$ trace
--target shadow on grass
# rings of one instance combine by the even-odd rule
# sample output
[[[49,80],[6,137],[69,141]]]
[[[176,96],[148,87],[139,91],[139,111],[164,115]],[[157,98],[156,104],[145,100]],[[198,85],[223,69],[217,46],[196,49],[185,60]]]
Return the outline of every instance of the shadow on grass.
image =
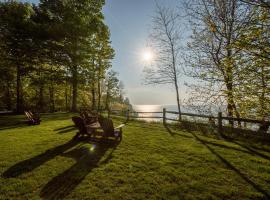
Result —
[[[45,152],[32,158],[25,160],[14,165],[4,172],[2,176],[5,178],[9,178],[16,177],[20,176],[20,175],[31,171],[40,166],[46,162],[61,154],[67,150],[78,144],[78,141],[72,140],[64,144],[53,148],[48,150]]]
[[[270,194],[262,188],[260,188],[262,187],[251,180],[243,173],[227,160],[222,156],[218,153],[212,148],[203,140],[201,139],[195,134],[191,132],[191,133],[195,139],[205,146],[208,150],[221,160],[228,168],[236,173],[244,180],[250,185],[257,191],[264,195],[265,199],[270,199]]]
[[[66,133],[76,130],[76,127],[74,125],[70,125],[70,126],[63,127],[56,129],[53,130],[56,131],[60,134]]]
[[[13,129],[17,128],[24,127],[28,126],[27,121],[24,116],[16,115],[8,115],[4,116],[0,116],[0,130]]]
[[[252,147],[248,147],[248,146],[236,141],[231,141],[231,142],[240,146],[245,149],[249,152],[250,152],[250,154],[256,155],[268,160],[270,160],[270,157],[253,149]]]
[[[3,130],[12,129],[24,127],[26,127],[30,126],[25,123],[27,122],[17,122],[17,123],[2,125],[0,125],[0,131]]]
[[[76,113],[70,113],[66,112],[68,113],[55,113],[47,114],[49,113],[43,114],[41,114],[41,116],[42,120],[47,121],[63,120],[71,119],[72,116],[79,115]]]
[[[188,138],[192,138],[192,136],[190,136],[182,134],[172,131],[168,125],[164,125],[164,126],[168,132],[171,136],[179,136]]]
[[[107,163],[113,157],[112,153],[119,143],[111,142],[110,143],[106,142],[89,142],[92,146],[90,149],[85,147],[80,147],[63,154],[63,156],[70,157],[76,160],[77,162],[67,170],[55,177],[45,185],[45,187],[41,190],[40,197],[43,199],[63,199],[73,191],[84,179],[94,168],[98,167],[98,162],[99,165]],[[110,147],[112,150],[105,160],[99,164],[99,162],[106,152],[107,152]]]

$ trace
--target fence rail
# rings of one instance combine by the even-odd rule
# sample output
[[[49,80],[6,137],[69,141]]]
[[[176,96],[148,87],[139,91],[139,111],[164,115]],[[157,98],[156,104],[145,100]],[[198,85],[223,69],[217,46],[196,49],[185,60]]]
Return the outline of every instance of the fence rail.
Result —
[[[264,120],[251,119],[222,116],[222,112],[219,112],[217,116],[188,113],[181,113],[181,116],[186,116],[204,118],[209,119],[209,122],[211,122],[211,119],[213,124],[213,120],[217,120],[217,124],[218,130],[221,134],[223,131],[223,121],[226,120],[232,122],[239,122],[237,123],[243,122],[259,124],[261,129],[266,132],[267,132],[268,129],[270,125],[270,121],[268,120],[262,121]],[[179,113],[174,111],[167,111],[165,107],[162,112],[141,112],[129,111],[123,112],[119,110],[115,110],[111,111],[111,114],[121,116],[125,115],[127,121],[128,121],[133,118],[134,119],[162,119],[164,125],[165,123],[166,125],[166,121],[170,121],[179,122],[181,121],[178,119],[168,118],[166,113],[171,114],[179,115]],[[162,114],[162,116],[139,116],[139,114]],[[116,114],[118,113],[123,113],[121,114]]]

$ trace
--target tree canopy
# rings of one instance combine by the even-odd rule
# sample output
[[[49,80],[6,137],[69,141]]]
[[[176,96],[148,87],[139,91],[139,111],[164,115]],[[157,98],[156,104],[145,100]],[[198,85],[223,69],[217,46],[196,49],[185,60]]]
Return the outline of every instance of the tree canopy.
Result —
[[[87,1],[61,0],[41,0],[39,5],[35,5],[9,0],[11,1],[0,2],[0,53],[1,57],[0,64],[1,73],[0,78],[1,86],[0,107],[11,110],[15,110],[19,113],[26,109],[35,109],[41,112],[61,110],[66,110],[77,111],[79,107],[89,106],[98,104],[98,107],[94,106],[95,109],[101,109],[106,107],[104,99],[106,95],[106,87],[104,83],[107,71],[111,68],[111,61],[114,56],[114,51],[111,46],[109,29],[104,22],[104,17],[101,11],[106,1],[85,0]]]

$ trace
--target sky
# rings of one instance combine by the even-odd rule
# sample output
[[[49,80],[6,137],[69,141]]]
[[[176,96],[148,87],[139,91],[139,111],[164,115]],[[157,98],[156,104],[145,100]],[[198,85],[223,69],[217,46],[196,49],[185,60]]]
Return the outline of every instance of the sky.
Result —
[[[143,82],[144,75],[143,70],[146,65],[142,58],[142,54],[146,50],[149,33],[151,30],[151,22],[154,15],[155,7],[155,0],[107,0],[103,12],[105,16],[105,23],[110,27],[112,45],[116,52],[115,58],[113,61],[113,69],[119,72],[120,81],[121,79],[125,86],[125,91],[132,104],[176,104],[176,100],[174,88],[171,86],[162,86],[164,85],[153,86],[145,85]],[[181,1],[177,0],[160,0],[159,2],[167,6],[174,7]],[[182,90],[181,95],[184,96],[185,94]]]
[[[103,9],[103,11],[105,18],[105,22],[109,27],[111,34],[111,38],[112,46],[115,51],[115,57],[112,63],[112,68],[119,73],[119,79],[124,83],[125,89],[125,96],[127,96],[132,104],[176,104],[175,92],[173,86],[166,86],[162,85],[154,86],[145,85],[143,82],[144,75],[143,70],[146,65],[142,58],[142,55],[146,48],[149,34],[151,30],[151,22],[154,15],[155,7],[155,0],[106,0],[106,3]],[[160,0],[157,2],[170,7],[175,7],[179,4],[180,0]],[[180,95],[183,99],[186,95],[184,90],[183,81],[180,81]],[[38,0],[28,0],[28,2],[38,3]]]

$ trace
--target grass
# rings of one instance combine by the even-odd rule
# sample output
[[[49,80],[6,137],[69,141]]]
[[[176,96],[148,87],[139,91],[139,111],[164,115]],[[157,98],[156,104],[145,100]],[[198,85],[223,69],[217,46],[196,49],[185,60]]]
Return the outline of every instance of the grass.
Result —
[[[51,115],[43,115],[41,126],[28,126],[18,122],[23,119],[23,116],[0,116],[0,199],[270,199],[270,147],[262,144],[235,140],[227,141],[216,138],[210,135],[167,128],[158,123],[130,122],[124,129],[123,141],[118,144],[111,142],[96,142],[84,140],[76,141],[71,140],[77,130],[72,126],[71,117],[75,114],[55,114]],[[115,125],[120,124],[119,119],[115,119]]]

